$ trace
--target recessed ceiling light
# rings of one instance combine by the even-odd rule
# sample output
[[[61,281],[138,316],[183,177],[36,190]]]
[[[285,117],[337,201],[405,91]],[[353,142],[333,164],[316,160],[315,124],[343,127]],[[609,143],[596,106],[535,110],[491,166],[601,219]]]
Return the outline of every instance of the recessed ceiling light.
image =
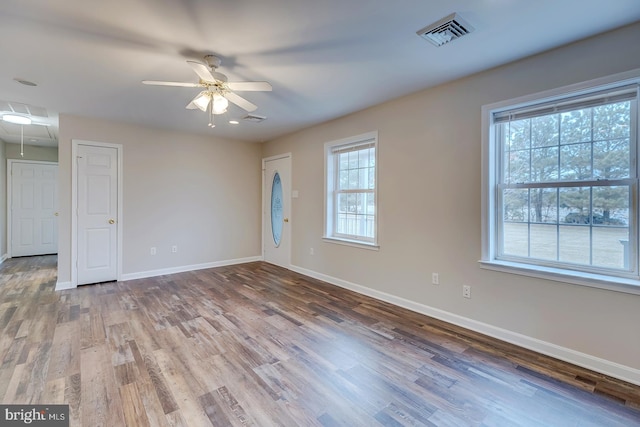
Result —
[[[37,86],[37,84],[33,82],[24,79],[18,78],[14,78],[15,81],[21,84],[28,86]]]
[[[11,123],[25,125],[30,125],[32,122],[31,118],[25,116],[13,114],[6,114],[2,116],[3,120],[8,122]]]

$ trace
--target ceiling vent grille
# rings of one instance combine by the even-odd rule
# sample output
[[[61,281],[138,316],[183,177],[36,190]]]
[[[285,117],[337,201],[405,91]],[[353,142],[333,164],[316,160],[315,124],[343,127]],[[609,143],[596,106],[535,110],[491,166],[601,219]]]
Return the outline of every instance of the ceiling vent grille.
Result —
[[[465,21],[458,14],[454,13],[418,31],[417,34],[438,47],[472,32],[475,29]]]
[[[242,116],[242,120],[250,122],[257,123],[264,121],[266,118],[267,117],[257,115],[249,114],[243,117]]]

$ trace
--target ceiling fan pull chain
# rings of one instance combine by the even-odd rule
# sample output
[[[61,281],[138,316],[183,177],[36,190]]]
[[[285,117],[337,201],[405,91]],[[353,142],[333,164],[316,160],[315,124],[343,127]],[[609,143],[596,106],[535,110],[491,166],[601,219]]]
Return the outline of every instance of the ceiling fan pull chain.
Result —
[[[24,157],[24,125],[21,125],[21,154],[20,152],[21,157]]]

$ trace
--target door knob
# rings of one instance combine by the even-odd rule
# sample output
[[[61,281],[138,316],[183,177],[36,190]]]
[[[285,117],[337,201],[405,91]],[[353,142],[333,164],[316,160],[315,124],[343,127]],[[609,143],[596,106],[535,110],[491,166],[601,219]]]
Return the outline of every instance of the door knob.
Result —
[[[59,216],[59,214],[60,213],[56,212],[55,211],[54,216],[58,217],[56,216]]]
[[[109,219],[109,224],[114,224],[115,222],[115,220],[113,219]]]
[[[284,221],[286,223],[290,222],[289,221],[289,219],[288,218],[284,218],[283,222]]]

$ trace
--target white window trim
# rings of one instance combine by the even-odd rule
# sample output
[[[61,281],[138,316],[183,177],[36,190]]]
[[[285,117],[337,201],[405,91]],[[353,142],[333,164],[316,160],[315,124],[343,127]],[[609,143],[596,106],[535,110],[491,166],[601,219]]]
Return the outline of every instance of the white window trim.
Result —
[[[482,248],[480,263],[481,268],[532,277],[640,295],[640,277],[630,278],[597,274],[500,260],[496,259],[497,251],[496,243],[497,227],[497,200],[495,196],[496,174],[496,148],[493,140],[494,136],[491,120],[492,114],[497,111],[522,107],[536,103],[550,101],[589,92],[597,88],[605,89],[640,83],[640,68],[629,71],[538,93],[486,105],[482,106],[482,154],[481,158],[482,164],[481,230]],[[640,202],[635,203],[640,207]]]
[[[354,136],[324,143],[324,218],[323,241],[333,243],[360,248],[372,250],[379,250],[378,237],[378,175],[379,166],[378,159],[378,130]],[[333,165],[329,161],[331,149],[337,146],[355,144],[373,139],[373,144],[375,148],[375,182],[374,195],[376,203],[374,213],[375,217],[374,226],[374,236],[373,241],[345,238],[339,236],[333,235],[333,218],[329,218],[329,211],[333,211],[333,199],[330,195],[331,189],[329,183],[329,178],[333,179]]]

